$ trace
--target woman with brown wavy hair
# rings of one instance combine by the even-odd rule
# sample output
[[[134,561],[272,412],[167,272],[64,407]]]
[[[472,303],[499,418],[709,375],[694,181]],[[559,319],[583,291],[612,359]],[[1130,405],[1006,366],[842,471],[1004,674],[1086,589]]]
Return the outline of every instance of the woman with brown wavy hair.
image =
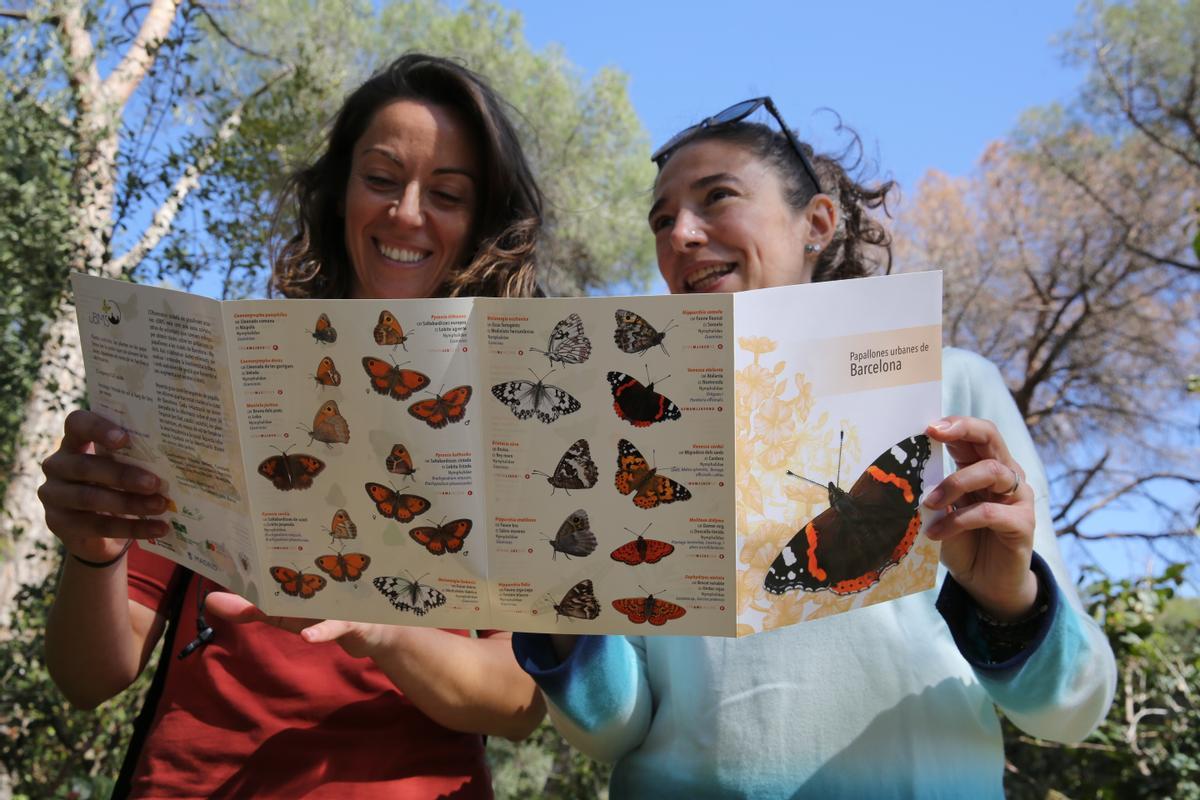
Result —
[[[40,491],[49,526],[68,552],[47,633],[47,660],[51,675],[73,704],[89,709],[124,690],[141,673],[166,626],[197,637],[174,658],[178,643],[159,664],[159,695],[131,767],[131,780],[116,789],[134,796],[478,797],[491,796],[481,734],[523,739],[542,718],[543,705],[532,682],[513,661],[508,634],[341,622],[267,617],[246,601],[147,551],[129,545],[135,540],[166,535],[166,523],[148,518],[167,509],[160,477],[107,456],[130,444],[127,432],[90,412],[76,411],[67,420],[62,447],[43,464],[47,479]],[[409,53],[375,75],[346,98],[319,158],[293,178],[277,221],[288,220],[273,274],[273,288],[289,297],[382,299],[464,295],[529,296],[536,293],[536,254],[542,199],[501,101],[480,77],[453,61]]]

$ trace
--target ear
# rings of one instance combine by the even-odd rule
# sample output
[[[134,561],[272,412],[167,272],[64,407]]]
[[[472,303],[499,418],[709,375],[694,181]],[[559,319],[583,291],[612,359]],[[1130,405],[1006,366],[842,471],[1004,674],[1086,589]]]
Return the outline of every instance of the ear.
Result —
[[[821,249],[813,256],[817,256],[826,249],[832,239],[838,224],[839,210],[837,206],[827,194],[817,194],[809,201],[804,210],[804,215],[808,223],[808,240],[805,244],[816,245]]]

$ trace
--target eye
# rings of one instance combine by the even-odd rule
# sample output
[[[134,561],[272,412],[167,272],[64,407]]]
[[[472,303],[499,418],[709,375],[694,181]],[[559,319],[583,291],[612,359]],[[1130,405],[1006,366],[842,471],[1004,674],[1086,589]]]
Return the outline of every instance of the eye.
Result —
[[[452,205],[457,205],[464,202],[464,198],[458,193],[445,190],[434,190],[431,194],[438,200],[444,203]]]
[[[652,219],[649,223],[652,232],[656,234],[663,230],[669,229],[674,223],[674,218],[667,215],[659,215]]]
[[[394,186],[395,182],[388,176],[382,175],[373,175],[367,174],[364,179],[369,186],[380,189],[388,189]]]
[[[721,200],[736,196],[734,191],[726,187],[715,187],[706,195],[706,203],[711,204]]]

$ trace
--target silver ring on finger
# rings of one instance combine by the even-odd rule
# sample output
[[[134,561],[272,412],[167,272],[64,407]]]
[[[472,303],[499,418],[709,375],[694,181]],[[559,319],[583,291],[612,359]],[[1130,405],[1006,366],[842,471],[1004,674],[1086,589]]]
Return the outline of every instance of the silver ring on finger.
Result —
[[[1021,474],[1018,470],[1010,468],[1013,473],[1013,484],[1009,489],[1001,493],[1002,496],[1010,497],[1015,495],[1018,491],[1022,482]]]

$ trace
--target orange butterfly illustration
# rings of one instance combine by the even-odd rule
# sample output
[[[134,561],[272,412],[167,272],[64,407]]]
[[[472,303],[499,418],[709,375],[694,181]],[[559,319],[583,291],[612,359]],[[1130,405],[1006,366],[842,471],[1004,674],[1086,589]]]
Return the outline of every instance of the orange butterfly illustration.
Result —
[[[326,579],[317,574],[306,573],[286,567],[272,566],[269,571],[273,579],[280,584],[280,589],[286,594],[304,599],[310,599],[327,585]]]
[[[390,311],[384,309],[380,314],[373,332],[375,343],[382,346],[388,345],[393,346],[400,345],[407,349],[405,343],[408,337],[404,333],[400,323]]]
[[[345,509],[339,508],[334,514],[331,522],[329,534],[333,539],[352,539],[357,537],[357,527]]]
[[[392,446],[390,453],[385,460],[385,466],[388,472],[395,474],[412,477],[416,470],[413,464],[413,460],[411,455],[403,443],[397,443]]]
[[[277,489],[284,491],[296,489],[303,490],[312,486],[314,478],[324,470],[325,463],[313,456],[306,454],[289,454],[284,450],[278,455],[270,456],[262,461],[258,468],[259,474],[270,480]]]
[[[332,343],[336,341],[337,337],[337,333],[330,320],[327,314],[321,313],[318,318],[314,331],[312,333],[313,338],[318,341],[324,343]]]
[[[341,381],[341,377],[333,361],[329,356],[325,356],[320,361],[315,375],[313,376],[318,386],[340,386]]]
[[[319,556],[315,560],[316,566],[337,582],[358,581],[372,560],[368,555],[360,553],[339,553]]]
[[[661,626],[667,622],[681,617],[686,614],[686,609],[679,605],[655,598],[653,594],[648,593],[645,598],[627,598],[617,599],[612,602],[613,607],[635,624],[640,624],[648,622],[652,625]]]
[[[371,388],[379,394],[386,395],[398,400],[408,399],[413,393],[429,386],[430,378],[419,371],[406,369],[372,357],[362,357],[362,364],[370,379]]]
[[[612,559],[634,566],[644,563],[651,564],[656,563],[672,553],[675,548],[672,544],[658,540],[645,538],[643,530],[643,534],[635,534],[637,538],[613,550],[611,554]],[[635,532],[627,528],[630,533]]]
[[[365,486],[366,491],[376,506],[378,513],[385,517],[391,518],[404,523],[411,522],[418,514],[423,513],[431,507],[431,503],[423,497],[411,494],[402,494],[389,487],[378,483],[368,482]]]
[[[431,427],[437,429],[445,427],[448,423],[461,421],[465,416],[465,408],[472,394],[472,387],[463,385],[452,389],[444,394],[438,396],[434,399],[419,401],[409,406],[408,411],[414,417],[423,421]]]
[[[656,475],[656,468],[651,468],[642,455],[631,442],[622,438],[619,442],[618,469],[615,478],[615,486],[621,494],[634,494],[633,501],[639,508],[650,509],[662,504],[688,500],[692,495],[686,487],[664,476]]]
[[[311,430],[306,430],[300,426],[310,437],[310,444],[314,441],[320,441],[328,445],[338,443],[349,443],[350,433],[347,421],[341,414],[336,402],[330,400],[321,405],[314,417]]]
[[[409,531],[410,536],[434,555],[441,555],[447,552],[454,553],[461,551],[465,539],[469,534],[474,524],[469,519],[457,519],[445,524],[429,527],[415,527]]]

